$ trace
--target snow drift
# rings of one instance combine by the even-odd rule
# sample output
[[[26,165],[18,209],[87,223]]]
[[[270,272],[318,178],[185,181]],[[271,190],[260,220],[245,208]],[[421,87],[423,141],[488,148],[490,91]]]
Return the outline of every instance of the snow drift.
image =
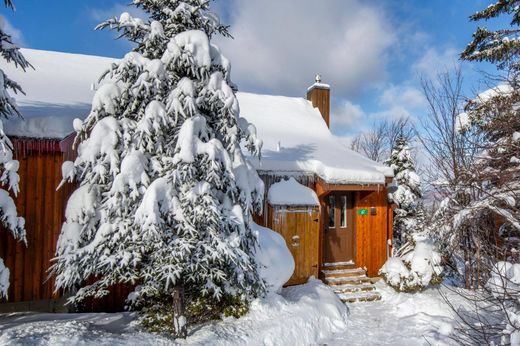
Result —
[[[256,261],[259,266],[259,275],[265,280],[267,288],[269,292],[279,292],[284,284],[288,281],[294,272],[295,264],[292,255],[287,247],[283,237],[270,229],[260,226],[252,222],[252,231],[256,234],[258,241],[258,248],[256,254]]]

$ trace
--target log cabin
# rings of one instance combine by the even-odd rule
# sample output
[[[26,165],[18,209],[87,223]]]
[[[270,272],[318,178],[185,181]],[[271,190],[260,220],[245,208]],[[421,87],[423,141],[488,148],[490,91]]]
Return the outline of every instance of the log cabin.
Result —
[[[318,277],[334,287],[345,301],[355,301],[361,298],[378,299],[368,279],[376,276],[389,255],[392,235],[392,212],[387,200],[387,187],[393,176],[391,169],[351,151],[330,130],[330,87],[318,79],[309,87],[305,98],[238,93],[241,115],[256,126],[258,135],[263,141],[262,158],[250,158],[265,184],[265,204],[263,214],[253,216],[257,223],[275,230],[283,236],[295,260],[295,272],[287,284],[294,285],[306,282],[311,276]],[[0,311],[27,310],[57,311],[62,309],[66,292],[53,292],[53,279],[47,277],[47,270],[54,254],[67,200],[75,186],[55,190],[61,179],[61,163],[76,158],[72,146],[74,135],[72,119],[85,117],[90,109],[90,104],[95,88],[91,86],[113,60],[108,58],[25,49],[23,53],[36,69],[23,73],[8,66],[6,72],[23,86],[27,95],[17,97],[24,120],[16,119],[5,122],[5,131],[14,143],[14,155],[20,162],[20,193],[15,200],[19,213],[26,219],[27,247],[13,240],[8,232],[0,232],[0,255],[11,272],[8,298],[0,301]],[[120,311],[129,292],[129,287],[115,287],[112,293],[101,302],[90,302],[82,311]],[[274,198],[280,189],[287,198]],[[354,283],[361,286],[352,288]]]

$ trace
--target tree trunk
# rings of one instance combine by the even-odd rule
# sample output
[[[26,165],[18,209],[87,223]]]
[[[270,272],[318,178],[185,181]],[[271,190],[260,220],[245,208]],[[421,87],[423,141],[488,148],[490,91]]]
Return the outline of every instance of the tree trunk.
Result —
[[[178,285],[174,287],[173,298],[173,322],[174,326],[175,336],[179,338],[186,338],[187,334],[187,320],[185,316],[185,302],[184,289],[183,285]]]

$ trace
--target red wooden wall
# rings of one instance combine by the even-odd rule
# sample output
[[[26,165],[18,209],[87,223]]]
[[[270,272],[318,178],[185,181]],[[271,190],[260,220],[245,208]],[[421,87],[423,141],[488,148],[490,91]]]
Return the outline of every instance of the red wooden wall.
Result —
[[[54,256],[56,244],[64,217],[65,206],[68,198],[73,189],[72,185],[65,186],[57,192],[56,188],[61,180],[61,165],[63,161],[63,154],[59,149],[59,141],[53,140],[42,140],[38,148],[36,144],[32,147],[29,141],[13,139],[15,157],[20,163],[19,173],[20,179],[20,193],[14,198],[19,215],[24,217],[27,236],[27,246],[13,238],[11,234],[5,230],[0,230],[0,257],[4,259],[5,265],[10,269],[10,283],[7,302],[16,302],[57,298],[53,293],[53,280],[47,280],[50,261]]]
[[[72,141],[69,137],[64,140],[42,140],[18,138],[12,138],[15,159],[19,160],[20,192],[15,199],[19,215],[24,217],[27,239],[27,246],[21,242],[15,240],[11,234],[4,229],[0,229],[0,256],[10,271],[10,285],[7,299],[1,299],[0,303],[13,303],[50,300],[57,299],[63,296],[63,292],[54,293],[54,280],[48,277],[48,270],[51,264],[51,259],[55,256],[56,245],[64,220],[65,208],[69,197],[76,187],[72,184],[66,184],[56,192],[57,187],[61,181],[61,165],[66,160],[71,160],[75,159],[75,153],[72,149]],[[111,294],[101,300],[88,300],[76,308],[80,311],[122,311],[127,295],[132,291],[131,287],[119,285],[111,289]]]

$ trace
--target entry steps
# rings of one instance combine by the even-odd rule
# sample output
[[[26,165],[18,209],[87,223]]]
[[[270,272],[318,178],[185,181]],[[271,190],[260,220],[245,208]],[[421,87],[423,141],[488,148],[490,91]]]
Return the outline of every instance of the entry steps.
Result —
[[[366,270],[362,268],[356,268],[353,263],[345,262],[340,262],[336,263],[325,263],[321,271],[323,277],[323,281],[336,293],[343,302],[348,303],[367,301],[374,301],[382,299],[380,293],[377,291],[375,286],[366,274]]]

